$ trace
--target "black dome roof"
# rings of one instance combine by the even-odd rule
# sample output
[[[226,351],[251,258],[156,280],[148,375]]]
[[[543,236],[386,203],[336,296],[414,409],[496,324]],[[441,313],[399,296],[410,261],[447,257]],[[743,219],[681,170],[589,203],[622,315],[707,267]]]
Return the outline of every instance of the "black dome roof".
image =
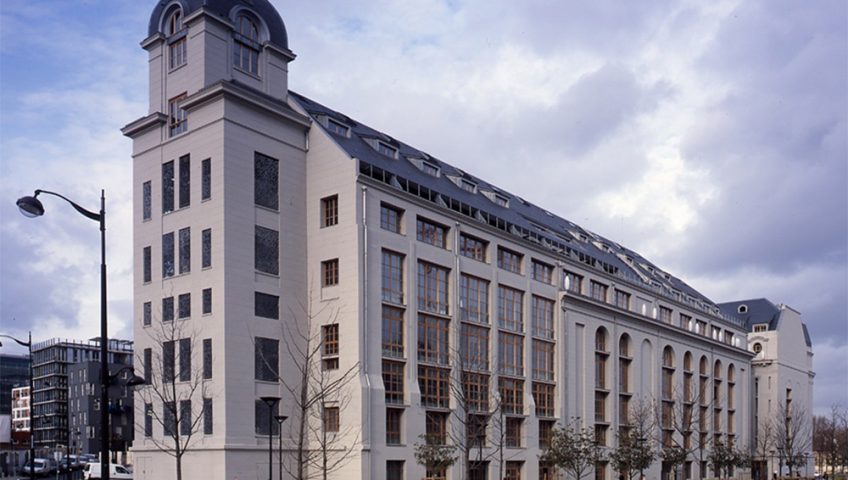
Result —
[[[228,20],[230,11],[237,6],[243,6],[255,12],[265,23],[268,29],[270,42],[280,47],[288,49],[287,33],[282,18],[269,0],[176,0],[182,7],[184,17],[203,7],[213,14]],[[160,0],[151,14],[148,31],[148,37],[159,32],[163,14],[166,7],[174,3],[169,0]]]

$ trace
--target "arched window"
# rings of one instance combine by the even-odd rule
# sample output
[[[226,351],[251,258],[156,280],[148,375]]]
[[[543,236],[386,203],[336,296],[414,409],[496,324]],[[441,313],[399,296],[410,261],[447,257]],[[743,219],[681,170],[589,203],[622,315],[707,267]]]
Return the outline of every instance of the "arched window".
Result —
[[[167,18],[165,32],[167,37],[169,57],[169,69],[174,69],[185,64],[187,60],[187,45],[186,36],[183,23],[183,11],[178,7],[172,9]]]
[[[693,400],[693,378],[692,353],[687,351],[684,355],[684,364],[683,368],[684,372],[684,382],[683,386],[684,400],[687,404]]]
[[[631,345],[630,347],[631,342],[630,338],[628,334],[624,334],[620,336],[619,347],[619,355],[626,357],[631,357],[631,351],[630,353]]]
[[[671,346],[665,346],[663,353],[663,367],[674,368],[674,352]]]
[[[665,400],[670,400],[673,398],[675,365],[674,352],[671,346],[666,346],[663,351],[662,370],[663,368],[662,377],[662,398]]]
[[[687,351],[684,356],[684,371],[687,372],[692,372],[692,353]]]
[[[252,17],[245,13],[241,13],[236,17],[235,28],[236,32],[234,36],[235,40],[234,45],[234,65],[240,69],[255,75],[259,75],[258,60],[260,46],[259,41],[259,29],[257,23]]]
[[[721,379],[722,377],[722,364],[720,360],[716,360],[715,363],[713,377],[716,379]]]
[[[595,439],[598,444],[603,445],[607,445],[607,432],[609,421],[607,414],[608,406],[608,399],[610,387],[608,380],[607,365],[609,354],[607,344],[607,332],[605,328],[601,327],[596,331],[595,340],[595,397],[594,406],[595,428]]]
[[[618,414],[620,433],[626,432],[629,427],[630,422],[629,415],[630,399],[632,395],[631,390],[631,366],[632,362],[631,351],[631,340],[628,334],[624,334],[620,336],[619,345],[619,364],[618,381],[619,385],[618,410]]]
[[[730,382],[735,382],[735,368],[733,364],[728,365],[727,377],[727,381]]]
[[[607,332],[605,328],[601,327],[596,331],[595,340],[595,350],[599,352],[607,352]]]

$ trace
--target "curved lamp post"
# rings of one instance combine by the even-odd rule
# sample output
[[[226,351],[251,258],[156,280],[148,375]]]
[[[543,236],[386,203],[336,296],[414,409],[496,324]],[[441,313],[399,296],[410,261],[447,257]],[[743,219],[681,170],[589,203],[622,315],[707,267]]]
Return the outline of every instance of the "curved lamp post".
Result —
[[[279,440],[278,451],[279,461],[278,472],[279,476],[279,480],[282,480],[282,426],[283,422],[287,419],[287,416],[281,415],[277,415],[274,417],[278,424],[279,429],[278,430]]]
[[[66,201],[80,214],[99,223],[101,235],[101,264],[100,268],[101,286],[100,358],[101,362],[100,380],[101,384],[101,424],[100,428],[101,444],[100,462],[102,479],[106,480],[110,479],[109,465],[110,461],[110,442],[109,413],[106,407],[109,403],[108,392],[109,373],[108,368],[108,335],[107,312],[106,277],[106,262],[105,247],[106,243],[105,228],[106,213],[105,208],[105,191],[101,190],[101,205],[99,213],[92,212],[82,207],[61,194],[49,191],[37,189],[32,196],[25,196],[18,199],[16,203],[22,214],[27,217],[32,218],[45,214],[45,209],[37,197],[41,194],[53,195]]]
[[[20,345],[28,348],[29,358],[29,391],[30,429],[30,447],[29,451],[30,459],[30,479],[35,480],[34,461],[35,456],[34,449],[34,410],[33,401],[34,397],[33,374],[32,341],[31,330],[28,334],[28,341],[23,341],[8,335],[0,335],[0,337],[9,339],[19,344]],[[0,346],[2,346],[2,342],[0,342]]]
[[[272,458],[273,448],[273,425],[275,421],[274,410],[274,406],[280,401],[280,397],[276,396],[263,396],[259,398],[268,405],[268,426],[269,430],[268,434],[269,442],[268,452],[269,464],[269,471],[268,480],[273,480],[272,475],[272,466],[273,462]]]

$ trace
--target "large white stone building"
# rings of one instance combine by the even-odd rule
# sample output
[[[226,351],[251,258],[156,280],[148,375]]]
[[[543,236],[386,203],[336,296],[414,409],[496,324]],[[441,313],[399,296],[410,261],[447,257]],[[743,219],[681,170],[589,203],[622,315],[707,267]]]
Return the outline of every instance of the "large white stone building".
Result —
[[[282,19],[267,0],[163,0],[154,7],[143,47],[149,52],[150,102],[148,114],[122,129],[133,140],[135,345],[150,381],[170,376],[184,396],[155,400],[146,386],[149,401],[136,401],[135,472],[137,480],[175,478],[174,461],[156,445],[174,445],[165,430],[192,432],[192,448],[183,459],[185,478],[228,479],[268,478],[268,408],[260,397],[282,397],[276,413],[289,417],[283,427],[284,462],[293,468],[299,418],[294,393],[300,377],[290,352],[304,345],[298,332],[314,333],[320,340],[317,377],[331,380],[354,368],[354,379],[316,405],[312,426],[334,438],[332,455],[351,452],[332,477],[377,479],[466,478],[460,463],[444,472],[426,470],[415,462],[413,446],[425,435],[433,442],[465,437],[462,405],[486,423],[484,448],[475,450],[474,478],[551,478],[537,458],[552,426],[574,419],[594,430],[603,444],[613,448],[629,407],[641,399],[652,403],[668,422],[658,439],[692,448],[680,473],[689,478],[708,477],[706,459],[711,443],[720,438],[741,446],[751,443],[753,382],[746,324],[683,282],[630,250],[353,119],[287,89],[288,63],[294,60]],[[684,405],[699,420],[688,436],[675,432],[669,418]],[[618,478],[607,464],[598,464],[596,478]],[[658,460],[647,477],[658,478],[666,472]],[[276,441],[271,466],[277,477]],[[185,413],[197,423],[176,420]],[[163,343],[162,332],[177,333]]]

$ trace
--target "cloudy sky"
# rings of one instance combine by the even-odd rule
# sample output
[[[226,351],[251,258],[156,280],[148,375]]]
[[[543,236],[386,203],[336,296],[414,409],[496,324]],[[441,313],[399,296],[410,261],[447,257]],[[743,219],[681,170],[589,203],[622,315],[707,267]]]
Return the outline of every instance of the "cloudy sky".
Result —
[[[848,403],[848,248],[848,14],[845,0],[785,1],[646,1],[380,0],[311,1],[273,0],[287,25],[291,49],[299,56],[290,69],[291,88],[642,253],[717,302],[764,297],[802,311],[815,343],[816,409],[822,413],[832,402]],[[131,145],[118,129],[147,112],[147,54],[140,48],[154,0],[2,0],[0,12],[0,332],[23,336],[31,329],[36,340],[52,337],[87,338],[99,333],[98,227],[55,198],[44,198],[46,216],[30,221],[19,215],[13,201],[36,188],[60,191],[88,208],[97,209],[101,187],[107,192],[110,329],[116,336],[131,337]]]

